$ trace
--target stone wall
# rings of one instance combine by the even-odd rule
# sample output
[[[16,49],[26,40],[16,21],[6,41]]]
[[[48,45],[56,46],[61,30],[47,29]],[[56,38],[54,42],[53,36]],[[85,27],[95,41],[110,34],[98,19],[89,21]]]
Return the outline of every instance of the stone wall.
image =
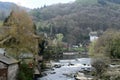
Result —
[[[11,64],[13,65],[9,65],[8,70],[8,80],[17,80],[16,77],[17,77],[18,69],[18,64]]]
[[[1,62],[0,63],[0,69],[8,67],[7,66],[7,65]]]

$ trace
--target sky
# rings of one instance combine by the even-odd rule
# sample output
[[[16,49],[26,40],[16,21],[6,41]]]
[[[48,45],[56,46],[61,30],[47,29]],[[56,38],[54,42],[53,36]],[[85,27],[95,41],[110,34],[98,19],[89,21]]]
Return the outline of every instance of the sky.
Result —
[[[18,5],[22,6],[33,9],[34,8],[39,8],[44,6],[45,5],[50,5],[58,3],[66,3],[76,1],[74,0],[0,0],[0,1],[5,2],[12,2],[17,4]]]

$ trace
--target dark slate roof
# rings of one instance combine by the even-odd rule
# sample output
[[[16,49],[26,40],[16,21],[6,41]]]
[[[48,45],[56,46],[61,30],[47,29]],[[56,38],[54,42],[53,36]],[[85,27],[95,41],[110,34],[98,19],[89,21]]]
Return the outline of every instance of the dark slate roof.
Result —
[[[98,33],[96,32],[90,32],[89,35],[92,36],[98,36]]]
[[[19,62],[15,59],[9,56],[5,55],[5,56],[1,54],[0,55],[0,62],[4,63],[8,65],[14,64]]]

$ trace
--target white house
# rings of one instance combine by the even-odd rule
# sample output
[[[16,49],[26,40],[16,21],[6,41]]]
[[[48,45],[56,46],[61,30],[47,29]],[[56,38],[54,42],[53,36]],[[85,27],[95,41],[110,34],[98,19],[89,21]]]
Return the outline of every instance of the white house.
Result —
[[[90,38],[90,42],[92,42],[98,39],[99,38],[97,32],[90,32],[89,34]]]

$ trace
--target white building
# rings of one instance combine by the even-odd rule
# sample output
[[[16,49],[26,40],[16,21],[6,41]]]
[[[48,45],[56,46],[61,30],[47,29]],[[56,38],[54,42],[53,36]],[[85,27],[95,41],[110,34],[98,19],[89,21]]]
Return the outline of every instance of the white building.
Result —
[[[92,42],[98,39],[99,38],[97,32],[90,32],[89,37],[90,35],[90,42]]]

